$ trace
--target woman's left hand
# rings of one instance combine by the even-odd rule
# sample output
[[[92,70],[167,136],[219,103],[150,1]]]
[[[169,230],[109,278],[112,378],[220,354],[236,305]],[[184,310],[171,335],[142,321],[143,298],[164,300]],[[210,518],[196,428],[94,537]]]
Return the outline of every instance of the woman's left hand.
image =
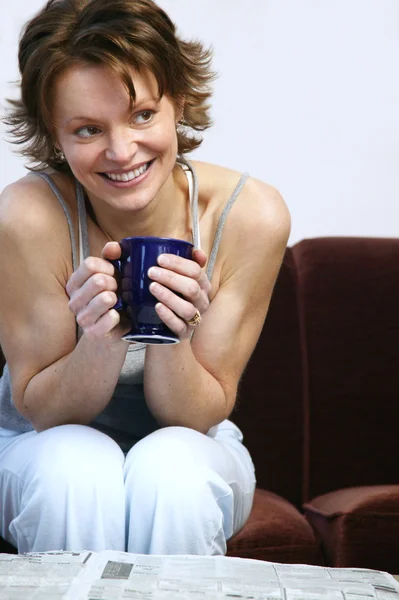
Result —
[[[160,318],[172,331],[178,335],[180,340],[188,339],[192,332],[194,327],[187,322],[194,318],[198,312],[202,317],[209,306],[209,293],[211,289],[211,285],[206,274],[203,270],[207,260],[205,253],[197,248],[193,253],[193,260],[187,259],[170,254],[163,254],[158,257],[158,267],[152,267],[147,274],[153,281],[150,285],[150,291],[159,301],[156,306],[157,313]],[[181,298],[177,293],[183,296]]]

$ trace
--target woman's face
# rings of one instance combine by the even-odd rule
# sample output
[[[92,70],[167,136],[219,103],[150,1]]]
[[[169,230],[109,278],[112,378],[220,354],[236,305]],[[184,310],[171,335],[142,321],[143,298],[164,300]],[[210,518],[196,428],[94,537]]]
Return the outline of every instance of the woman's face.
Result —
[[[95,209],[100,209],[105,204],[118,210],[139,210],[148,206],[168,179],[175,165],[177,150],[176,123],[178,116],[175,102],[165,94],[159,101],[157,84],[153,75],[147,71],[139,72],[132,70],[132,77],[136,93],[136,101],[131,108],[129,94],[120,79],[104,66],[78,66],[68,70],[57,79],[54,91],[54,116],[57,144],[61,148],[74,175],[84,186]]]

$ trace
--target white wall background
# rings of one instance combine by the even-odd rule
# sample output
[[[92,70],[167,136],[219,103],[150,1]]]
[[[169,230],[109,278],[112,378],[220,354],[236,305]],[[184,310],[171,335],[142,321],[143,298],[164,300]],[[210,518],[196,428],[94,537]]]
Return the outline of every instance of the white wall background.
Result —
[[[203,145],[192,157],[213,162],[244,171],[275,185],[284,196],[292,214],[291,244],[303,238],[327,235],[354,235],[398,237],[399,224],[399,0],[159,0],[185,37],[198,37],[214,47],[215,65],[220,74],[215,86],[213,115],[216,125],[206,133]],[[18,79],[16,63],[17,41],[21,25],[44,4],[44,0],[16,0],[11,3],[0,0],[0,99],[13,94],[13,88],[8,82]],[[0,188],[24,174],[23,161],[12,153],[12,147],[4,141],[4,127],[0,132]]]

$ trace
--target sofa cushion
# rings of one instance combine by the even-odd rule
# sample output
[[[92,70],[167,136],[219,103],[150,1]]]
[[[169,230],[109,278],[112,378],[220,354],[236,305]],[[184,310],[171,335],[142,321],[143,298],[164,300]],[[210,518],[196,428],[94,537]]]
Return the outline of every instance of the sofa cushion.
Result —
[[[301,361],[296,290],[296,273],[291,250],[288,247],[277,279],[266,320],[257,345],[240,382],[237,402],[231,418],[243,431],[245,444],[250,452],[255,465],[257,481],[260,488],[269,490],[286,498],[298,508],[302,506],[303,444],[303,407]]]
[[[305,514],[308,520],[321,539],[326,563],[335,567],[358,567],[389,571],[393,573],[399,573],[399,485],[383,485],[348,488],[335,491],[317,497],[304,505]]]
[[[292,504],[286,500],[271,492],[256,488],[253,507],[249,519],[241,531],[228,541],[227,548],[227,555],[232,556],[279,562],[317,564],[321,564],[321,554],[313,532],[306,520]]]
[[[304,413],[305,445],[304,502],[331,491],[351,487],[393,484],[398,484],[399,436],[396,429],[399,419],[399,239],[367,238],[332,238],[306,239],[293,247],[293,254],[297,267],[304,378]]]

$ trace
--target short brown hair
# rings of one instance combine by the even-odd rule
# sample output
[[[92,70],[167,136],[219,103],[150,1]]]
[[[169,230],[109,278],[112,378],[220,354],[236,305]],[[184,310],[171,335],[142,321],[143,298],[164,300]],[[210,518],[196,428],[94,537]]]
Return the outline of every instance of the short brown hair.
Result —
[[[202,138],[194,133],[206,130],[212,124],[209,114],[209,99],[211,95],[211,84],[215,75],[211,68],[211,49],[205,49],[199,41],[185,41],[177,36],[175,26],[165,12],[151,0],[49,0],[43,9],[27,23],[21,34],[18,57],[19,61],[21,99],[9,101],[13,108],[4,120],[14,138],[13,143],[24,145],[20,153],[29,158],[31,163],[37,163],[31,170],[41,170],[49,166],[61,171],[69,169],[68,165],[60,160],[55,152],[51,108],[51,92],[56,77],[71,66],[85,64],[107,65],[119,76],[126,87],[133,103],[135,99],[135,91],[129,68],[150,70],[156,79],[160,96],[167,94],[177,101],[184,99],[183,127],[178,128],[178,151],[180,155],[191,151],[201,144]]]

